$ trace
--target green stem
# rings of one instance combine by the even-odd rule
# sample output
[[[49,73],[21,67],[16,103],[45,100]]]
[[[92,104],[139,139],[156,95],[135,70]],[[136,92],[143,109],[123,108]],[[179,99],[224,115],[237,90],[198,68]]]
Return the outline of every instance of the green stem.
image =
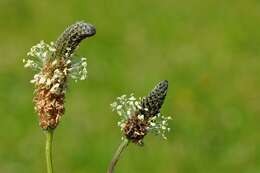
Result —
[[[46,158],[47,169],[47,173],[53,173],[52,155],[52,148],[53,134],[54,130],[50,129],[46,131],[46,146],[45,150]]]
[[[120,156],[122,153],[127,147],[129,143],[129,140],[125,138],[124,138],[117,150],[113,157],[113,158],[109,166],[107,173],[113,173],[115,167],[120,157]]]

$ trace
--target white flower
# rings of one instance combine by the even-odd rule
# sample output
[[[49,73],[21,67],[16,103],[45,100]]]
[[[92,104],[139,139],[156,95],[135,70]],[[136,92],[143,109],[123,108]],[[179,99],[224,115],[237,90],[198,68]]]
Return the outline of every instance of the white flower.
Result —
[[[57,60],[54,60],[52,63],[53,67],[54,66],[57,64]]]
[[[52,83],[50,79],[48,78],[46,81],[46,85],[49,87]]]
[[[39,81],[39,84],[44,84],[46,80],[47,79],[43,76],[42,75]]]
[[[118,110],[122,109],[123,106],[121,105],[119,105],[115,108]]]
[[[138,115],[134,114],[138,112],[137,110],[141,108],[141,98],[137,99],[135,98],[133,94],[132,94],[128,97],[127,95],[123,95],[119,97],[117,97],[116,101],[111,104],[112,110],[112,111],[116,111],[119,116],[120,116],[120,120],[118,123],[118,125],[122,131],[124,129],[127,122],[131,116],[137,116],[137,117],[140,121],[144,121],[149,125],[146,127],[148,131],[154,134],[162,136],[163,139],[167,139],[166,135],[170,130],[168,123],[168,121],[172,119],[171,117],[166,117],[162,115],[159,112],[157,115],[150,117],[145,117],[145,116],[141,114]]]
[[[41,76],[41,74],[35,74],[33,78],[30,82],[31,83],[36,83],[40,80]]]
[[[23,61],[27,63],[24,65],[25,68],[30,67],[32,66],[34,62],[32,60],[28,59],[27,61]]]
[[[69,58],[66,62],[67,66],[69,64],[71,64],[71,60]]]
[[[138,119],[140,120],[144,120],[144,115],[138,115]]]
[[[139,109],[141,109],[140,101],[135,101],[135,106]]]
[[[65,76],[63,74],[59,69],[55,69],[54,72],[53,76],[51,80],[53,82],[57,81],[61,81]]]
[[[135,101],[137,99],[133,96],[132,96],[128,99],[131,101]]]
[[[87,77],[88,72],[87,71],[87,63],[86,58],[82,57],[80,60],[80,61],[73,63],[70,61],[65,62],[69,64],[72,63],[71,68],[68,69],[69,72],[69,76],[76,81],[79,80],[85,80]]]
[[[28,53],[27,54],[28,57],[30,58],[34,58],[39,60],[43,62],[43,63],[47,62],[45,61],[51,58],[51,54],[56,51],[54,47],[55,46],[51,44],[51,45],[48,44],[43,41],[41,41],[41,42],[32,47]]]
[[[167,139],[166,134],[167,133],[171,130],[170,129],[168,126],[168,121],[172,119],[172,118],[168,116],[169,117],[162,116],[159,112],[157,115],[151,118],[150,119],[149,126],[148,130],[152,133],[157,134],[155,135],[160,135],[164,138],[162,139]]]
[[[58,94],[60,93],[61,89],[59,88],[60,84],[59,83],[55,83],[57,84],[54,84],[50,90],[51,93]]]
[[[133,114],[136,110],[137,109],[133,101],[133,100],[137,100],[132,93],[128,98],[127,95],[123,95],[119,97],[117,97],[117,100],[111,104],[112,110],[112,111],[116,111],[119,116],[123,118],[124,121],[126,121],[129,117],[133,115]],[[139,105],[138,101],[135,101],[137,106],[138,105]]]
[[[151,121],[150,126],[152,126],[152,127],[156,126],[156,124],[152,122]]]
[[[162,130],[166,130],[166,126],[161,126]]]

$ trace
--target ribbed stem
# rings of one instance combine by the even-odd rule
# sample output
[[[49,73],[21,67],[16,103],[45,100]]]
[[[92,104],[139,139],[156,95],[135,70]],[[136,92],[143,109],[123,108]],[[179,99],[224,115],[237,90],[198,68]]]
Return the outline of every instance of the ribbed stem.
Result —
[[[45,150],[46,158],[47,169],[47,173],[53,173],[52,155],[52,148],[53,134],[54,130],[50,129],[49,128],[46,132],[46,146]]]
[[[129,143],[129,140],[125,138],[124,137],[123,141],[122,141],[114,155],[112,160],[107,171],[107,173],[113,173],[115,167],[122,153],[127,147]]]

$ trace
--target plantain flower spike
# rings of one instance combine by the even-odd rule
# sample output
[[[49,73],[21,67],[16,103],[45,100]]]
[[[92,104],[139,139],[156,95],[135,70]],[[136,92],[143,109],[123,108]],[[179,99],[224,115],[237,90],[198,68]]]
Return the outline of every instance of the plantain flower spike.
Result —
[[[56,50],[54,57],[58,57],[65,56],[64,58],[69,57],[74,51],[82,40],[88,37],[95,35],[96,31],[94,26],[93,25],[82,22],[78,22],[69,27],[60,35],[55,44]]]
[[[94,26],[90,24],[82,22],[76,22],[76,23],[68,27],[59,37],[55,43],[51,42],[52,43],[48,44],[43,41],[32,47],[31,49],[27,54],[27,59],[22,60],[25,64],[24,67],[31,68],[37,72],[34,77],[31,81],[35,86],[35,95],[34,97],[35,109],[39,116],[39,124],[42,129],[46,130],[50,129],[54,129],[58,126],[60,119],[63,115],[65,110],[64,105],[66,89],[67,89],[67,81],[69,77],[75,80],[85,80],[87,76],[87,65],[86,58],[82,57],[76,61],[74,54],[73,54],[79,45],[82,40],[95,35],[96,31]]]
[[[157,84],[153,90],[145,97],[136,99],[132,93],[128,98],[125,94],[121,96],[116,99],[118,100],[111,104],[112,110],[117,112],[121,119],[118,124],[125,137],[132,142],[138,144],[143,145],[143,139],[149,132],[153,133],[157,135],[161,135],[165,139],[167,139],[166,134],[170,129],[168,126],[168,120],[171,120],[171,117],[168,117],[161,115],[160,110],[162,106],[166,96],[168,87],[168,81],[164,80]]]
[[[141,102],[141,106],[140,113],[144,115],[149,117],[157,115],[160,111],[160,109],[163,103],[167,93],[168,86],[168,82],[169,81],[166,80],[162,81],[158,84],[155,87],[149,94],[148,96],[143,98]]]

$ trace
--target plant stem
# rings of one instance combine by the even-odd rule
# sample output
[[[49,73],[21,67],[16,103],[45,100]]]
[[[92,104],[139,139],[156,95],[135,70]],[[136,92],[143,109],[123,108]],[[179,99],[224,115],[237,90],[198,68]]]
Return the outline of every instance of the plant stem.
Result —
[[[122,153],[127,147],[129,143],[129,140],[125,138],[124,137],[123,141],[122,141],[114,155],[112,160],[109,166],[107,173],[113,173],[115,167],[120,157],[120,156]]]
[[[45,150],[46,158],[47,169],[47,173],[53,173],[52,155],[52,146],[53,134],[54,130],[52,129],[48,129],[46,132],[46,146]]]

